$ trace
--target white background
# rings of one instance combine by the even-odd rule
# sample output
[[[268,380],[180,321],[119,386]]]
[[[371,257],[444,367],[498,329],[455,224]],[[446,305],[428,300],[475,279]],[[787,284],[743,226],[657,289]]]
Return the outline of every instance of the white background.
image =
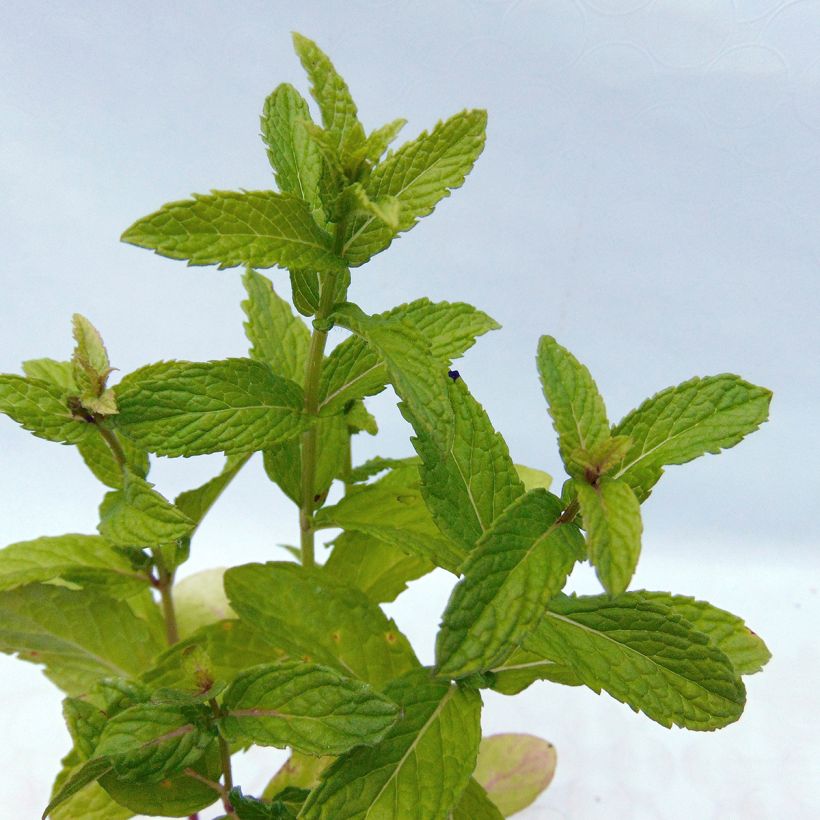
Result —
[[[817,728],[818,426],[820,207],[820,1],[748,0],[551,0],[426,2],[54,2],[5,0],[0,8],[0,283],[0,371],[17,372],[21,359],[70,354],[70,314],[79,310],[99,326],[122,373],[161,358],[209,359],[244,354],[238,272],[188,267],[118,243],[121,230],[162,203],[213,188],[265,188],[274,185],[257,132],[262,99],[282,80],[307,90],[288,33],[295,29],[319,41],[348,80],[368,129],[405,115],[405,139],[463,107],[485,107],[490,115],[487,148],[464,188],[370,265],[355,272],[350,296],[372,311],[417,297],[469,301],[493,315],[505,328],[481,340],[457,367],[507,439],[515,459],[560,475],[560,464],[533,363],[538,336],[550,332],[591,368],[615,421],[649,394],[691,376],[731,371],[775,390],[771,422],[733,451],[670,470],[645,506],[644,557],[633,585],[697,595],[741,614],[768,642],[775,658],[761,675],[748,679],[749,705],[741,722],[716,734],[669,732],[606,697],[541,683],[517,699],[487,696],[486,731],[531,731],[557,745],[560,765],[553,785],[522,818],[808,818],[820,815]],[[71,448],[43,443],[0,418],[0,544],[62,532],[93,532],[102,489]],[[59,695],[33,666],[0,656],[1,815],[37,818],[69,739],[59,718]],[[185,573],[216,565],[285,556],[275,545],[296,539],[296,515],[253,461],[204,525]],[[429,662],[435,626],[453,579],[435,575],[415,585],[391,611]],[[379,440],[358,442],[356,456],[409,454],[408,430],[386,393],[371,402],[384,430]],[[156,462],[151,478],[170,496],[218,471],[219,457]],[[269,751],[237,763],[245,790],[259,789],[279,753]],[[594,592],[594,578],[581,568],[572,588]],[[273,270],[274,283],[287,296],[287,276]]]

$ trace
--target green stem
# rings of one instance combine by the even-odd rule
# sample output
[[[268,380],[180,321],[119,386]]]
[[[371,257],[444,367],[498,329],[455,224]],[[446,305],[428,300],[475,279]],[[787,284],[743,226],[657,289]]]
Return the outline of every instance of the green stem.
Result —
[[[115,433],[97,422],[96,427],[100,434],[108,445],[114,458],[120,469],[124,473],[126,469],[126,457],[123,449]]]
[[[224,790],[222,794],[223,805],[226,811],[229,816],[235,816],[234,810],[229,799],[229,794],[233,787],[232,771],[230,750],[226,740],[219,734],[218,739],[223,776],[223,784]],[[223,713],[216,699],[212,699],[208,701],[214,716],[217,720],[222,717]]]
[[[319,385],[328,331],[321,327],[332,311],[336,287],[337,274],[332,273],[327,275],[323,283],[320,300],[315,319],[306,366],[304,389],[305,402],[304,407],[306,415],[316,417],[318,413],[319,399]],[[311,567],[315,565],[313,515],[316,503],[314,498],[317,455],[317,426],[315,423],[301,435],[301,505],[300,510],[301,554],[303,567]]]
[[[155,559],[157,564],[158,576],[158,587],[160,594],[166,630],[166,636],[169,646],[173,645],[179,641],[179,635],[172,592],[173,578],[173,574],[166,569],[158,553],[155,553]]]

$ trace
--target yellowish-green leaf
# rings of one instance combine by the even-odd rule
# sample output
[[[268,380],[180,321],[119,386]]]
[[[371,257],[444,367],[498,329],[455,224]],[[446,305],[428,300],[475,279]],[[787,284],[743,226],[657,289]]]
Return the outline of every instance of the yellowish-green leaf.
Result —
[[[220,269],[242,265],[258,268],[281,267],[292,269],[307,268],[319,271],[341,271],[347,264],[333,252],[331,237],[314,221],[310,206],[297,196],[266,191],[214,191],[207,195],[195,194],[193,198],[169,203],[153,213],[135,222],[122,236],[123,241],[174,259],[186,260],[193,265],[218,265]]]
[[[542,336],[538,347],[537,362],[544,393],[558,438],[561,457],[569,473],[574,476],[582,475],[583,471],[573,460],[573,454],[577,451],[591,451],[609,439],[610,433],[604,402],[588,369],[551,336]]]
[[[123,489],[107,493],[100,507],[99,531],[108,542],[120,546],[159,546],[173,542],[191,533],[196,523],[154,489],[152,484],[137,476],[127,472]]]
[[[241,303],[248,320],[244,324],[246,334],[251,344],[250,357],[268,364],[276,374],[299,384],[303,383],[310,339],[310,333],[304,323],[299,318],[294,316],[288,303],[277,295],[270,280],[256,271],[249,269],[242,278],[249,298]]]
[[[550,601],[548,612],[523,645],[529,651],[572,668],[585,685],[597,692],[603,690],[664,726],[676,725],[695,730],[713,730],[732,723],[740,717],[745,703],[745,688],[727,656],[711,644],[709,638],[668,608],[642,599],[640,593],[627,593],[619,596],[557,597]]]
[[[724,374],[705,378],[694,378],[677,386],[668,388],[655,395],[629,414],[613,429],[613,434],[630,436],[633,444],[613,475],[629,483],[640,501],[644,500],[662,474],[664,465],[683,464],[706,453],[717,453],[736,444],[767,420],[771,394],[769,390],[751,384],[734,375]]]
[[[444,614],[436,642],[437,671],[440,675],[457,678],[489,670],[501,663],[519,644],[540,619],[548,601],[563,588],[567,577],[582,549],[582,537],[573,524],[559,522],[562,508],[559,500],[540,488],[518,498],[495,521],[470,554],[463,568],[463,577],[453,591]]]
[[[120,410],[116,424],[122,433],[147,450],[169,456],[187,456],[218,452],[244,454],[266,448],[297,435],[312,422],[303,414],[304,400],[301,389],[296,383],[275,375],[266,364],[249,359],[228,359],[223,361],[196,363],[179,361],[162,362],[142,368],[126,377],[116,388]]]
[[[390,683],[384,693],[402,709],[402,717],[379,744],[373,747],[360,747],[342,756],[324,772],[319,787],[312,791],[302,810],[303,820],[337,820],[342,817],[427,818],[447,818],[467,785],[474,767],[480,739],[481,698],[476,691],[430,680],[429,671],[420,669]]]
[[[613,595],[618,595],[627,589],[638,563],[641,547],[642,522],[640,504],[631,487],[625,481],[603,477],[592,486],[583,480],[575,480],[575,486],[585,529],[587,533],[587,548],[588,556],[605,590]]]

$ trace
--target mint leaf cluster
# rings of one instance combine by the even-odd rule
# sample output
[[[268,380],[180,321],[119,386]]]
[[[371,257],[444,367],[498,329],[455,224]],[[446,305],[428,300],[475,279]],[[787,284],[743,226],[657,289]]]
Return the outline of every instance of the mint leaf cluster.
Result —
[[[486,113],[459,112],[393,150],[403,119],[366,131],[347,85],[315,42],[293,36],[319,115],[293,86],[282,84],[264,102],[260,129],[278,190],[214,191],[165,205],[127,228],[122,240],[188,264],[242,267],[248,357],[205,362],[170,360],[149,364],[109,384],[112,368],[101,335],[88,319],[75,314],[71,358],[26,360],[22,375],[0,375],[0,411],[39,438],[73,447],[103,486],[97,534],[47,535],[0,549],[0,649],[38,665],[65,695],[64,716],[72,740],[43,817],[117,820],[139,815],[188,817],[218,801],[232,818],[490,820],[510,815],[533,801],[552,779],[556,753],[547,741],[512,735],[481,739],[482,689],[513,695],[540,680],[603,691],[662,725],[709,731],[728,725],[741,716],[746,697],[742,676],[759,671],[770,657],[764,643],[736,616],[706,602],[669,592],[629,589],[644,541],[641,509],[665,469],[733,446],[767,419],[770,392],[729,373],[696,379],[659,391],[614,425],[590,371],[549,335],[539,340],[537,366],[567,477],[557,495],[550,477],[535,465],[514,464],[507,445],[452,364],[498,323],[472,305],[419,299],[370,315],[351,300],[358,268],[414,226],[465,181],[484,146]],[[196,530],[219,496],[257,452],[269,478],[296,506],[302,539],[291,560],[247,564],[174,582],[196,545]],[[435,665],[424,668],[401,629],[380,607],[436,567],[453,574],[454,587],[435,639]],[[365,400],[391,387],[413,432],[406,456],[352,463],[354,436],[379,432]],[[204,484],[169,499],[149,481],[151,456],[189,457],[225,453],[224,469]],[[252,745],[291,749],[290,761],[257,796],[233,782],[231,755]],[[589,560],[601,581],[602,594],[580,597],[563,592],[576,564]],[[334,529],[327,561],[316,563],[316,539]],[[333,349],[326,347],[333,326],[351,334]],[[343,489],[336,504],[327,501],[333,486]]]

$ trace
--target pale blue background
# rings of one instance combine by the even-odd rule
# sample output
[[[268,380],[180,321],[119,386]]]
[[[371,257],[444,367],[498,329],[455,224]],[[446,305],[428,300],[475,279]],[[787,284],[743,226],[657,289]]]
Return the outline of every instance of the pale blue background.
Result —
[[[351,296],[373,311],[422,295],[471,302],[491,313],[505,328],[481,340],[458,367],[507,439],[515,459],[558,473],[560,465],[532,360],[539,335],[550,332],[590,366],[616,420],[648,394],[697,374],[733,371],[775,390],[771,422],[732,452],[671,470],[645,507],[645,556],[634,584],[700,595],[739,612],[768,639],[776,658],[764,674],[751,680],[749,709],[740,724],[715,735],[668,733],[609,699],[543,684],[516,701],[487,697],[487,730],[531,730],[553,739],[560,751],[559,776],[528,818],[802,818],[820,812],[812,758],[818,660],[810,623],[817,623],[818,296],[820,185],[820,3],[747,0],[542,0],[467,2],[54,2],[6,0],[0,8],[0,282],[0,371],[16,371],[21,359],[70,353],[70,313],[80,310],[99,326],[122,373],[163,357],[205,359],[244,354],[238,272],[188,267],[118,243],[123,228],[166,201],[211,188],[265,188],[274,184],[257,133],[262,99],[282,80],[307,89],[288,36],[295,28],[328,50],[354,92],[367,128],[405,115],[405,139],[463,107],[486,107],[490,114],[487,148],[463,190],[354,278]],[[102,490],[71,449],[41,442],[0,419],[0,544],[66,531],[93,531]],[[34,668],[2,657],[2,697],[20,703],[1,712],[4,737],[0,803],[23,817],[38,816],[57,760],[69,745],[59,722],[59,698]],[[204,527],[188,570],[276,555],[273,545],[296,538],[296,516],[252,463]],[[416,586],[394,612],[426,657],[452,581],[436,576]],[[382,442],[361,441],[356,454],[408,454],[407,431],[387,393],[371,403],[383,427]],[[152,477],[169,496],[218,470],[219,457],[158,463]],[[261,784],[268,756],[246,763],[248,789]],[[582,571],[575,587],[595,589]],[[271,274],[286,294],[286,275]]]

